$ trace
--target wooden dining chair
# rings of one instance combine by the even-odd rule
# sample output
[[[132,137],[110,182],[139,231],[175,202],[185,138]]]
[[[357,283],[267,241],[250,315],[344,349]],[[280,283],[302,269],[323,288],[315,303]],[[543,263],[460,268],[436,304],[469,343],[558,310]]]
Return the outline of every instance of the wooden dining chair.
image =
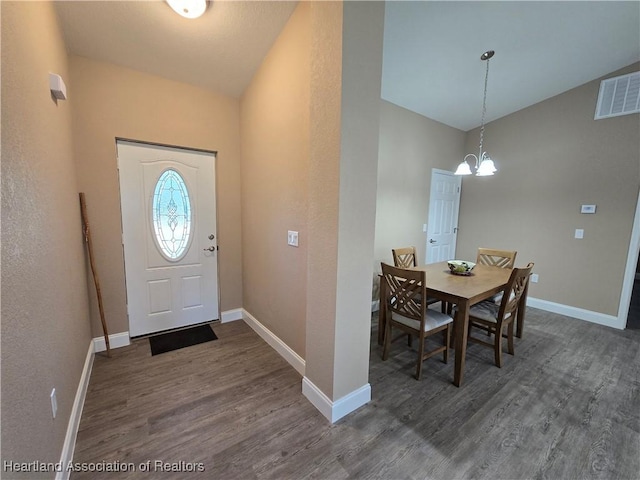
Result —
[[[513,251],[490,249],[480,247],[482,248],[478,248],[476,264],[495,266],[503,268],[514,268],[517,251]]]
[[[395,267],[404,268],[416,267],[417,263],[416,248],[413,246],[409,247],[398,248],[392,249],[392,253]]]
[[[514,268],[511,273],[509,281],[502,293],[501,302],[497,304],[490,300],[486,300],[472,306],[469,312],[469,324],[468,341],[484,345],[494,349],[495,362],[498,367],[502,367],[502,337],[506,336],[508,345],[508,353],[514,356],[514,323],[521,296],[525,294],[527,285],[534,263],[530,262],[525,268]],[[491,343],[471,335],[474,328],[480,329],[494,336],[494,341]],[[508,329],[505,336],[504,332],[505,326]]]
[[[517,251],[513,251],[490,249],[480,247],[478,250],[476,263],[484,265],[493,266],[512,269],[514,267]],[[502,297],[502,293],[498,293],[489,299],[497,304],[500,304]]]
[[[426,295],[426,275],[424,271],[411,270],[395,267],[382,263],[382,281],[385,282],[386,296],[384,304],[386,319],[382,359],[387,360],[392,342],[403,336],[392,339],[392,332],[395,327],[409,336],[409,346],[413,335],[419,339],[417,364],[415,377],[418,381],[421,377],[423,361],[428,358],[442,352],[444,363],[448,362],[450,335],[453,318],[447,314],[427,308]],[[443,333],[443,345],[425,353],[425,339],[439,332]]]
[[[396,248],[392,249],[392,253],[395,266],[401,268],[417,267],[416,247],[412,246],[410,247]],[[437,303],[441,300],[431,297],[427,297],[427,305]],[[443,313],[446,312],[446,305],[443,301],[441,309]]]

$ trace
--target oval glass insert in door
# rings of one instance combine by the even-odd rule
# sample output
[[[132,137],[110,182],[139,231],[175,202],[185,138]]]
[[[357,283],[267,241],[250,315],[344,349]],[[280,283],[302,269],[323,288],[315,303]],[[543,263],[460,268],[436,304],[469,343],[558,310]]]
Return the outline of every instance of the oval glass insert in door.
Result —
[[[151,211],[154,237],[157,246],[162,255],[169,261],[178,261],[187,253],[192,235],[191,203],[187,186],[182,176],[175,169],[167,169],[160,176],[154,189]]]

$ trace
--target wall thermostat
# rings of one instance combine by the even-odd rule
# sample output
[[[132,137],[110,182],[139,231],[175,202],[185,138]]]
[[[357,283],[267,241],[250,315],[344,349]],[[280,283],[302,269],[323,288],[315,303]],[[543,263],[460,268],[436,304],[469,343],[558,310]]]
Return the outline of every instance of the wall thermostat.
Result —
[[[596,205],[582,205],[581,208],[581,213],[586,214],[594,214],[596,211]]]

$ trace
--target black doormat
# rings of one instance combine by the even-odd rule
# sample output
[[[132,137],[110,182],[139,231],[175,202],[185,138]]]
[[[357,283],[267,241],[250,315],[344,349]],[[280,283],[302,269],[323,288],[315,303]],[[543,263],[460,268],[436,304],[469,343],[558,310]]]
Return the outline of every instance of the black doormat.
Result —
[[[151,349],[152,356],[187,347],[218,339],[210,325],[202,325],[194,327],[185,329],[149,337],[149,341]]]

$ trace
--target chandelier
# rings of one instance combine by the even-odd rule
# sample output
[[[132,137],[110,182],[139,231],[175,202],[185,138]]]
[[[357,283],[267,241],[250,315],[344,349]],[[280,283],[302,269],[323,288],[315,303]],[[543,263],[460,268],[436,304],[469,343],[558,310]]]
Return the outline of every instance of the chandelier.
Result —
[[[487,89],[489,69],[489,59],[493,57],[495,52],[490,50],[481,55],[481,60],[486,61],[486,68],[482,114],[480,134],[479,153],[477,156],[471,153],[466,155],[455,171],[455,175],[471,175],[472,171],[467,159],[471,156],[475,161],[474,169],[476,176],[488,176],[493,175],[497,170],[492,159],[487,154],[483,149],[484,123],[485,120]]]

